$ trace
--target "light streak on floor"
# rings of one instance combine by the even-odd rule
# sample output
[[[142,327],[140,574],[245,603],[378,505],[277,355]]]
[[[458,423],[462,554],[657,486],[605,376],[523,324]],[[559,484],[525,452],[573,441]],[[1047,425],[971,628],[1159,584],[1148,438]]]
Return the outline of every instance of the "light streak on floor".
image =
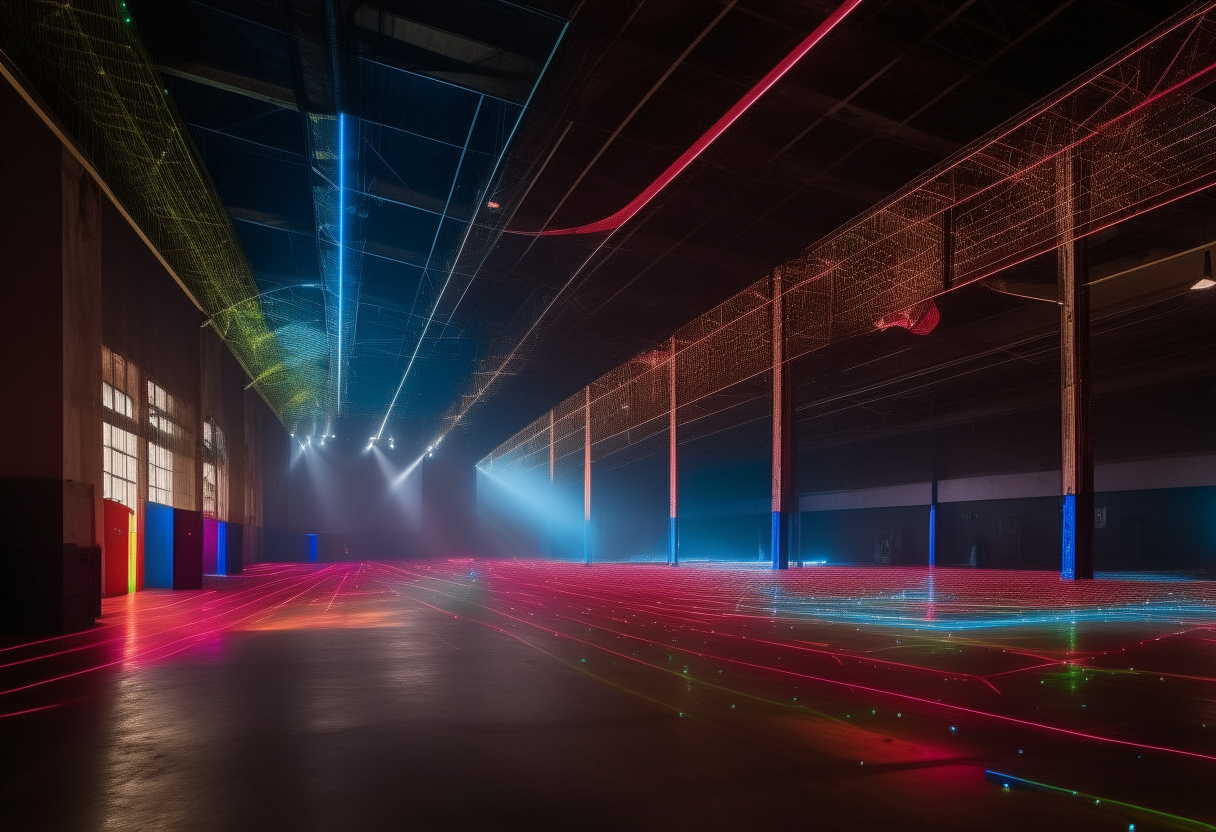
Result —
[[[199,592],[149,592],[106,600],[100,627],[62,637],[0,642],[0,744],[12,750],[0,768],[0,819],[39,817],[45,828],[376,828],[405,812],[421,828],[620,828],[745,827],[810,818],[862,828],[1063,828],[1193,828],[1216,820],[1207,790],[1195,787],[1216,775],[1216,583],[1180,580],[1061,583],[1054,574],[821,566],[778,573],[758,569],[451,560],[319,565],[261,565],[236,578],[210,578]],[[984,770],[1121,801],[1102,810],[1033,790],[1005,790],[984,780]]]

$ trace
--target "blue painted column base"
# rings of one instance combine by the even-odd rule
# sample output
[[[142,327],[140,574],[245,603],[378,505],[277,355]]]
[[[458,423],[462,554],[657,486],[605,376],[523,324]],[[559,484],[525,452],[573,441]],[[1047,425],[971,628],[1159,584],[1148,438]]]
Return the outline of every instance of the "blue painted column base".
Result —
[[[1063,497],[1062,512],[1062,555],[1061,580],[1073,580],[1077,577],[1075,573],[1076,559],[1076,496],[1070,494]]]
[[[672,565],[679,565],[678,534],[678,518],[674,517],[669,517],[668,554],[668,563]]]
[[[585,519],[583,531],[583,552],[585,565],[591,565],[592,561],[592,544],[591,521]]]
[[[771,548],[772,568],[776,570],[787,569],[789,564],[788,555],[788,540],[787,519],[784,513],[779,511],[774,511],[771,515],[772,519],[771,532]]]
[[[936,559],[936,554],[937,508],[936,504],[931,504],[929,508],[929,566],[934,568]]]

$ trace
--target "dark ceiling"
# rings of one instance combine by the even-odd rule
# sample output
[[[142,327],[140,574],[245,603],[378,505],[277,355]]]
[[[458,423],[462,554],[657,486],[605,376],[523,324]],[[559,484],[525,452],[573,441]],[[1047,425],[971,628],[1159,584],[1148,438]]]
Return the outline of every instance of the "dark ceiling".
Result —
[[[324,332],[333,355],[333,294],[306,288],[325,284],[334,194],[326,189],[321,118],[342,112],[357,123],[345,137],[359,148],[346,193],[347,245],[356,249],[342,321],[350,342],[341,413],[377,426],[401,385],[390,423],[426,435],[478,372],[491,372],[520,344],[515,361],[465,419],[476,451],[487,450],[553,404],[730,295],[1184,7],[1180,0],[1058,0],[1054,2],[866,0],[635,219],[611,237],[539,237],[510,233],[591,223],[627,203],[839,5],[821,0],[655,0],[510,3],[472,0],[394,0],[386,2],[165,0],[137,4],[136,19],[232,217],[264,292],[284,286],[279,326],[300,325]],[[263,301],[272,319],[281,307],[267,294]],[[476,153],[468,168],[453,156]],[[529,103],[516,132],[513,119]]]

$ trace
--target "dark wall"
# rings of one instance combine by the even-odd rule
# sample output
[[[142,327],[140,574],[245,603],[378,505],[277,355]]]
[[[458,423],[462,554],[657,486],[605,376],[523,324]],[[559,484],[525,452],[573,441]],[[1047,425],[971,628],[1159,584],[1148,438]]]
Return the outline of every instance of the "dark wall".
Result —
[[[107,203],[103,212],[103,343],[139,367],[146,376],[155,380],[172,394],[190,403],[197,417],[200,392],[200,325],[205,318],[113,206]],[[195,432],[201,442],[201,420]]]
[[[304,534],[316,534],[319,561],[461,556],[483,551],[477,522],[475,465],[460,434],[448,436],[431,454],[415,440],[381,441],[371,448],[363,437],[376,429],[350,422],[332,429],[338,438],[327,438],[322,446],[320,434],[275,438],[264,443],[262,461],[267,529],[275,533],[267,545],[273,559],[300,560],[307,556]]]
[[[278,560],[305,560],[307,553],[301,535],[317,533],[319,560],[339,560],[412,557],[420,555],[423,526],[421,506],[422,465],[417,466],[409,476],[397,482],[403,471],[420,456],[417,448],[389,447],[387,441],[368,451],[366,440],[340,434],[337,439],[327,439],[322,446],[319,436],[292,438],[285,433],[266,439],[262,449],[262,475],[267,529],[275,533],[267,540],[268,556]]]
[[[9,314],[0,341],[10,359],[5,383],[19,405],[0,408],[0,425],[10,440],[0,459],[0,492],[6,525],[22,530],[46,552],[4,550],[4,562],[77,561],[60,557],[59,547],[100,547],[102,485],[101,406],[102,346],[110,348],[137,367],[141,392],[148,377],[157,380],[187,407],[193,437],[181,451],[194,463],[186,509],[201,509],[201,419],[212,415],[228,437],[228,519],[241,526],[245,560],[258,558],[262,506],[259,437],[284,432],[255,393],[244,391],[249,380],[228,349],[209,331],[200,330],[203,315],[105,195],[103,188],[26,102],[6,83],[0,85],[0,178],[7,198],[0,200],[0,260]],[[146,426],[146,396],[135,391],[136,423]],[[146,443],[140,442],[141,498],[146,496]],[[59,582],[71,577],[57,566]]]
[[[668,548],[668,468],[666,454],[657,452],[623,464],[615,464],[612,458],[594,462],[592,468],[592,512],[595,534],[594,554],[597,560],[614,561],[637,560],[666,560]],[[665,434],[647,442],[665,449],[667,438]]]
[[[62,397],[61,339],[62,325],[61,197],[59,183],[62,148],[36,116],[6,83],[0,83],[0,113],[5,127],[0,133],[0,179],[3,183],[4,198],[0,200],[0,271],[3,275],[6,321],[0,329],[0,343],[10,360],[6,362],[6,384],[10,391],[20,391],[21,407],[5,406],[0,416],[7,437],[23,437],[23,441],[6,443],[0,474],[7,478],[33,478],[56,480],[62,477],[60,404]]]

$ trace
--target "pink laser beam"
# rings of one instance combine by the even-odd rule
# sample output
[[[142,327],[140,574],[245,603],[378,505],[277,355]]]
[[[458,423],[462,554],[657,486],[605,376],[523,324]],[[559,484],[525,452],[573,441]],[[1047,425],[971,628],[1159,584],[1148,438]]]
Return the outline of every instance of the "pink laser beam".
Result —
[[[630,220],[706,150],[804,57],[852,11],[860,4],[863,0],[846,0],[790,53],[767,74],[631,202],[610,216],[581,226],[532,232],[508,232],[530,236],[550,236],[588,234],[615,230]]]

